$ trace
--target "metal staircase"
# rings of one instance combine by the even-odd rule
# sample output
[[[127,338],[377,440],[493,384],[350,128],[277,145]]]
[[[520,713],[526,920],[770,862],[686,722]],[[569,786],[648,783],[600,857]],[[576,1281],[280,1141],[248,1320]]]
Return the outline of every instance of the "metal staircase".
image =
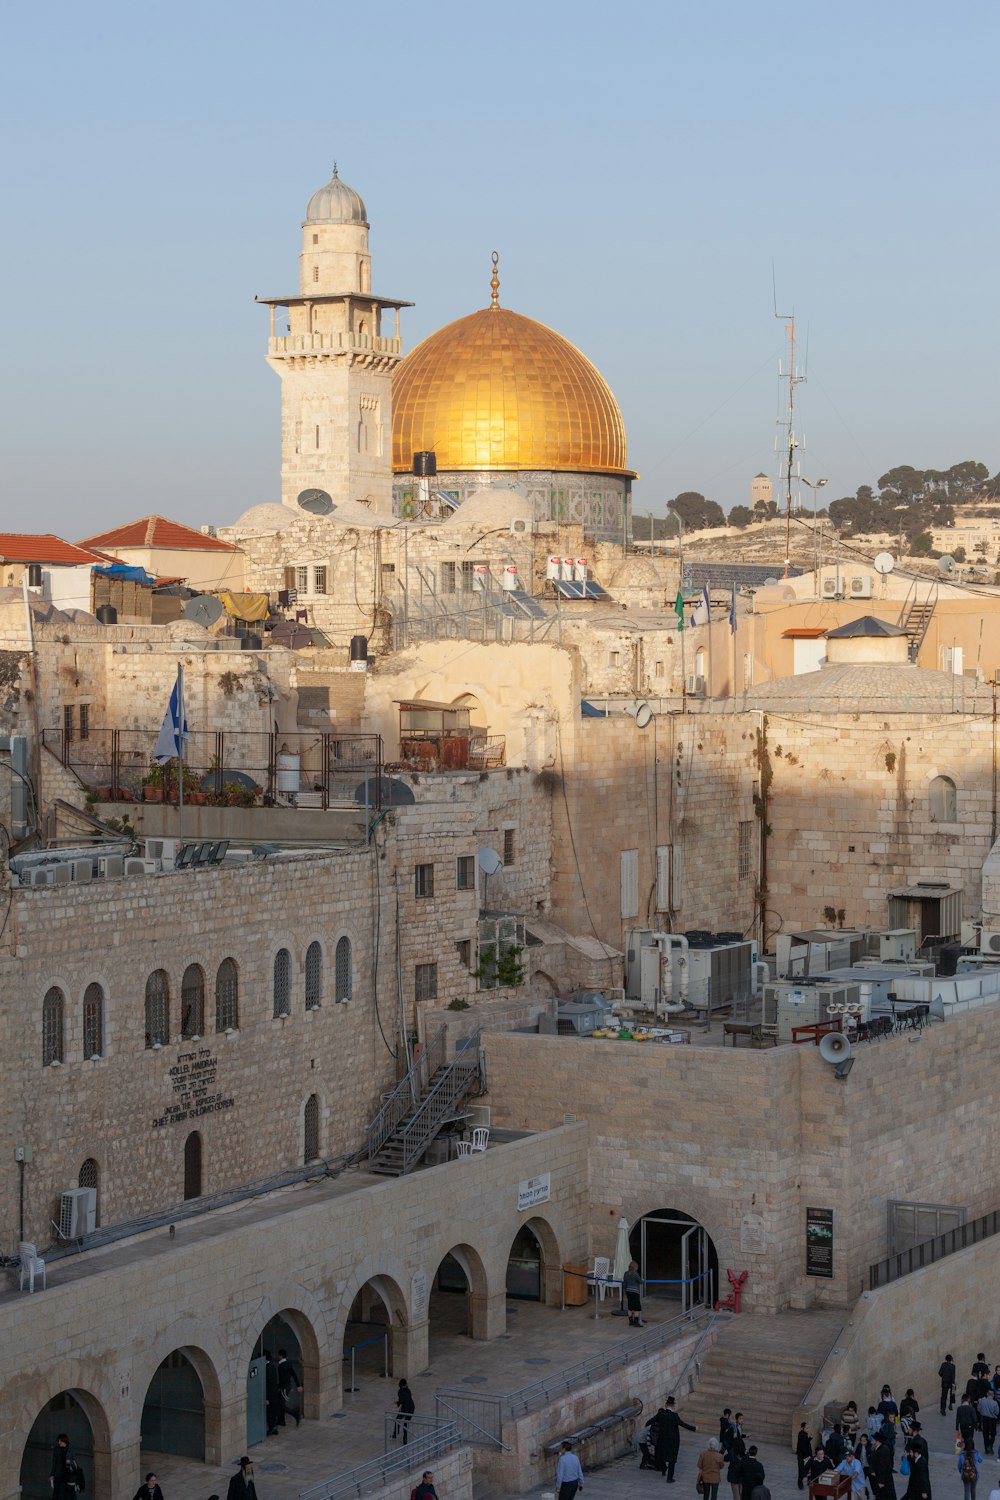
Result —
[[[921,602],[918,592],[918,580],[914,579],[900,610],[898,623],[906,632],[909,644],[908,649],[910,662],[916,662],[936,607],[938,596],[938,582],[935,580],[929,584],[926,596]]]
[[[450,1064],[445,1057],[446,1026],[442,1025],[422,1054],[388,1097],[368,1129],[367,1155],[369,1172],[385,1175],[405,1175],[417,1166],[446,1122],[458,1113],[464,1101],[484,1089],[479,1030],[463,1042]]]

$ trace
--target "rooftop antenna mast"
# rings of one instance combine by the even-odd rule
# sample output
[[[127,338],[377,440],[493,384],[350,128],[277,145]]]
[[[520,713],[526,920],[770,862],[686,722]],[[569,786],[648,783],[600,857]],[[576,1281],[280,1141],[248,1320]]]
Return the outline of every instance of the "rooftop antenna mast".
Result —
[[[795,387],[806,380],[806,375],[797,371],[795,363],[795,349],[796,337],[794,313],[784,314],[778,312],[777,307],[774,267],[772,262],[772,284],[774,316],[784,322],[788,353],[788,372],[787,412],[783,421],[780,417],[778,425],[785,428],[786,438],[783,457],[784,473],[778,475],[785,478],[786,498],[786,533],[783,577],[788,578],[790,563],[790,529],[795,449],[799,446],[795,435],[794,422]],[[784,373],[779,362],[779,379],[784,380]]]

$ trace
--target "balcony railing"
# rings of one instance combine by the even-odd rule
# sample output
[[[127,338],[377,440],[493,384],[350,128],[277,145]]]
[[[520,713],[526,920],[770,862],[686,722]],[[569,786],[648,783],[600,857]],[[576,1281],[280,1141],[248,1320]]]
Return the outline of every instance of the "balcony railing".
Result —
[[[397,355],[401,354],[401,339],[369,335],[358,335],[347,333],[312,333],[278,336],[268,340],[268,354],[274,357],[328,353],[368,352]]]
[[[184,758],[184,802],[189,805],[284,806],[326,810],[332,806],[366,806],[370,812],[380,811],[383,761],[381,736],[374,734],[293,733],[192,731],[187,736]],[[160,768],[151,761],[159,728],[90,728],[86,738],[68,737],[62,729],[43,729],[42,744],[104,801],[149,801],[178,803],[178,762]]]
[[[972,1246],[1000,1231],[1000,1210],[994,1210],[972,1221],[967,1222],[871,1265],[869,1272],[869,1288],[874,1290],[952,1254]]]

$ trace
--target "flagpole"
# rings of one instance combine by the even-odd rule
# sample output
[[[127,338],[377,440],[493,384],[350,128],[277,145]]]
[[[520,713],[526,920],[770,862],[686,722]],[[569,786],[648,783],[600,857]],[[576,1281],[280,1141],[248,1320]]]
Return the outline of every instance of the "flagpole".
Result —
[[[709,602],[708,611],[708,680],[706,696],[710,698],[714,695],[713,648],[713,636],[711,614],[711,607]],[[708,597],[706,584],[705,594],[706,602]]]
[[[186,726],[186,718],[184,700],[184,684],[183,663],[178,661],[177,684],[178,725],[177,732],[178,764],[178,841],[183,842],[183,785],[184,763],[184,734]]]

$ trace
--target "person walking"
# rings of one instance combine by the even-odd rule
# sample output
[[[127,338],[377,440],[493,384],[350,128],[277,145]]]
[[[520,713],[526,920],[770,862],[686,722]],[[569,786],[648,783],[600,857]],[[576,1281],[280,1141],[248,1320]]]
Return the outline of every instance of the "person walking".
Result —
[[[737,1434],[735,1424],[732,1419],[731,1408],[727,1407],[723,1411],[720,1418],[719,1431],[719,1438],[720,1448],[724,1456],[728,1459],[730,1449]]]
[[[267,1436],[276,1435],[279,1427],[285,1425],[285,1413],[280,1388],[276,1361],[270,1351],[264,1350],[265,1366],[265,1400]]]
[[[847,1454],[849,1446],[843,1432],[841,1423],[836,1421],[824,1444],[824,1450],[835,1468]]]
[[[865,1500],[870,1500],[870,1491],[871,1479],[870,1475],[871,1451],[871,1441],[866,1432],[859,1437],[855,1450],[855,1455],[861,1463],[866,1483]]]
[[[958,1455],[957,1462],[957,1469],[963,1483],[964,1495],[964,1500],[975,1500],[979,1469],[981,1462],[980,1456],[973,1443],[969,1441]]]
[[[813,1455],[812,1444],[808,1431],[807,1422],[802,1422],[796,1439],[797,1481],[797,1488],[801,1491],[804,1487],[804,1482],[807,1466]]]
[[[744,1445],[741,1438],[734,1441],[729,1451],[726,1479],[731,1486],[732,1500],[742,1500],[742,1471],[744,1459]]]
[[[996,1440],[998,1419],[1000,1419],[1000,1406],[992,1389],[988,1388],[985,1395],[980,1398],[978,1408],[983,1435],[985,1455],[993,1456]]]
[[[402,1429],[402,1444],[407,1445],[409,1423],[415,1412],[415,1400],[406,1378],[401,1378],[398,1383],[396,1403],[397,1413],[396,1424]]]
[[[899,1408],[900,1424],[904,1437],[908,1436],[912,1428],[912,1423],[920,1409],[912,1387],[907,1389]]]
[[[438,1494],[434,1485],[432,1471],[424,1471],[420,1482],[413,1491],[413,1500],[439,1500]]]
[[[925,1455],[911,1442],[908,1446],[906,1452],[910,1467],[910,1472],[903,1500],[932,1500],[928,1461]]]
[[[856,1444],[860,1420],[856,1401],[852,1400],[848,1401],[842,1413],[841,1420],[844,1433],[852,1449]]]
[[[908,1440],[907,1446],[915,1451],[929,1463],[929,1447],[927,1441],[922,1432],[922,1424],[915,1420],[912,1424],[911,1434]]]
[[[295,1370],[284,1349],[278,1348],[277,1376],[284,1409],[295,1418],[296,1427],[300,1426],[303,1388]]]
[[[696,1481],[701,1483],[703,1500],[718,1500],[718,1490],[725,1461],[719,1440],[715,1438],[710,1438],[706,1447],[698,1457]]]
[[[54,1445],[50,1473],[50,1484],[52,1492],[52,1500],[74,1500],[77,1493],[77,1462],[74,1454],[70,1447],[68,1435],[60,1432]]]
[[[652,1470],[657,1468],[655,1457],[655,1449],[658,1426],[657,1417],[655,1414],[646,1425],[645,1434],[639,1443],[641,1457],[640,1470]]]
[[[765,1470],[757,1455],[758,1451],[756,1445],[750,1445],[742,1465],[742,1500],[750,1500],[753,1493],[756,1488],[765,1484]]]
[[[578,1458],[573,1452],[571,1443],[567,1440],[563,1440],[560,1445],[560,1454],[556,1471],[556,1483],[558,1487],[558,1500],[571,1500],[583,1488],[584,1480],[583,1471]]]
[[[955,1390],[957,1379],[957,1371],[953,1356],[947,1352],[940,1366],[938,1374],[941,1386],[940,1399],[940,1412],[942,1416],[946,1415],[946,1406],[949,1410],[954,1407],[955,1399]]]
[[[893,1450],[891,1445],[886,1442],[880,1431],[872,1440],[870,1466],[870,1485],[874,1500],[896,1500],[896,1494],[893,1475]]]
[[[164,1500],[163,1493],[154,1472],[150,1472],[146,1474],[144,1482],[137,1490],[133,1500]]]
[[[692,1432],[697,1430],[695,1425],[684,1422],[675,1409],[675,1397],[668,1396],[664,1407],[657,1412],[658,1428],[656,1450],[657,1465],[661,1472],[665,1472],[667,1482],[673,1484],[675,1468],[679,1453],[681,1427]]]
[[[255,1486],[252,1460],[246,1455],[242,1455],[238,1462],[238,1470],[230,1480],[227,1493],[227,1500],[259,1500]]]
[[[963,1449],[974,1445],[974,1438],[977,1416],[975,1408],[968,1395],[964,1395],[962,1400],[956,1410],[956,1436],[958,1441]]]
[[[641,1297],[642,1281],[636,1261],[631,1261],[622,1278],[622,1293],[627,1307],[629,1327],[644,1327],[641,1318]]]
[[[851,1500],[862,1500],[867,1488],[865,1476],[862,1465],[850,1448],[835,1467],[834,1472],[849,1477],[851,1484]]]

